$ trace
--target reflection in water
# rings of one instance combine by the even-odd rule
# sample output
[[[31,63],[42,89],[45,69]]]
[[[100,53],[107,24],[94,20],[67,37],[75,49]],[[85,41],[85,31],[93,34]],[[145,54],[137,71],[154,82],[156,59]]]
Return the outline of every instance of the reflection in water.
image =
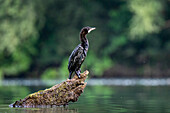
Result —
[[[9,108],[9,107],[5,105],[4,107],[4,105],[0,105],[0,113],[79,113],[77,109],[69,109],[69,107],[55,107],[57,106],[50,108]]]
[[[69,109],[66,107],[56,107],[52,108],[25,108],[23,109],[24,113],[78,113],[77,109]],[[19,112],[17,111],[21,109],[17,109],[15,111],[16,113]]]
[[[47,88],[49,86],[30,86],[0,86],[0,113],[54,113],[85,113],[89,112],[90,113],[96,112],[97,113],[120,113],[124,112],[137,113],[147,113],[145,112],[154,113],[166,113],[170,112],[169,107],[170,109],[170,97],[169,99],[170,91],[170,86],[167,85],[163,86],[130,86],[125,86],[105,85],[91,85],[93,86],[88,86],[86,87],[84,92],[76,103],[70,103],[68,106],[64,107],[42,108],[9,108],[8,105],[21,98],[21,99],[28,95],[29,94],[39,90]]]

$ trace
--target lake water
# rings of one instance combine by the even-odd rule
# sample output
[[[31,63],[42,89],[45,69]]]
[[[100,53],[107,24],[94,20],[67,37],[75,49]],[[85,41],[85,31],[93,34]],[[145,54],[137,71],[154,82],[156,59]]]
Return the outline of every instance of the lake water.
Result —
[[[50,81],[44,82],[36,80],[24,80],[2,81],[0,83],[0,113],[128,113],[170,113],[170,85],[169,79],[98,79],[96,80],[92,79],[88,81],[88,85],[85,89],[84,93],[80,96],[78,101],[74,103],[70,103],[69,105],[65,107],[43,108],[11,108],[7,106],[17,100],[22,99],[29,94],[42,89],[48,88],[55,84],[56,81]]]

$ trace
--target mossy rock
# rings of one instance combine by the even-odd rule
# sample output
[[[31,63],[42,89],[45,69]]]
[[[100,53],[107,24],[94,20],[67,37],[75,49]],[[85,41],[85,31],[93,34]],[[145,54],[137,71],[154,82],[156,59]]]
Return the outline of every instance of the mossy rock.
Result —
[[[83,93],[84,89],[85,88],[87,83],[85,81],[86,78],[89,73],[90,72],[86,71],[81,74],[81,78],[80,79],[76,76],[74,76],[71,80],[67,80],[59,84],[57,84],[48,89],[42,90],[39,91],[29,95],[23,99],[21,99],[18,101],[17,101],[10,105],[10,107],[42,107],[46,106],[50,107],[55,106],[67,105],[70,101],[75,102],[77,101],[79,96]]]

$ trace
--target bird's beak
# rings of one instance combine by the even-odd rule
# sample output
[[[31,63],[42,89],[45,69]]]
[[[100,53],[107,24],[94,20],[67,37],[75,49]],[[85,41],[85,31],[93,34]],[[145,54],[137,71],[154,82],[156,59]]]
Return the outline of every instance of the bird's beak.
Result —
[[[92,29],[91,27],[88,31],[89,34],[91,31],[96,29],[94,26]]]

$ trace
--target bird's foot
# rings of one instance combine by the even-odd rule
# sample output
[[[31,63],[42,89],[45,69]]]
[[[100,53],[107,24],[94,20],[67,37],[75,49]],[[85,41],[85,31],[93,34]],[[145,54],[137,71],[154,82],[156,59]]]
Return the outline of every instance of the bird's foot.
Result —
[[[79,79],[81,78],[80,74],[77,75]]]
[[[71,82],[71,79],[68,79],[65,81],[70,82]]]

